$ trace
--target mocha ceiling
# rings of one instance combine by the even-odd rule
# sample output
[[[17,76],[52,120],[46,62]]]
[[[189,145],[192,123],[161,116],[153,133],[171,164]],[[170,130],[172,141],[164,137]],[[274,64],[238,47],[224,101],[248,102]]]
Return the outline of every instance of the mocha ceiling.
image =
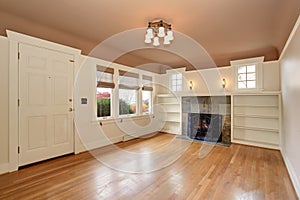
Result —
[[[140,42],[141,48],[129,50],[119,46],[117,41],[111,48],[120,50],[118,56],[113,61],[134,67],[149,63],[156,63],[157,67],[166,65],[174,68],[186,66],[189,70],[213,67],[207,62],[197,62],[196,66],[191,62],[189,57],[183,56],[180,51],[174,53],[169,51],[172,45],[183,47],[185,52],[193,52],[194,48],[180,41],[180,35],[185,35],[199,44],[209,55],[217,66],[228,66],[230,60],[240,59],[258,56],[265,56],[266,61],[277,60],[300,13],[300,0],[251,0],[247,1],[237,0],[191,0],[187,1],[175,0],[153,1],[131,0],[113,0],[109,1],[99,0],[25,0],[0,0],[0,34],[4,36],[7,29],[15,31],[81,49],[83,54],[92,55],[92,51],[98,44],[114,35],[125,31],[139,29],[135,36],[135,40]],[[163,18],[172,24],[175,39],[170,47],[152,48],[142,43],[148,21],[155,18]],[[129,41],[124,37],[123,45],[134,43],[136,41]],[[101,58],[101,54],[94,55]],[[204,59],[200,55],[199,60]],[[162,70],[153,70],[158,72]]]

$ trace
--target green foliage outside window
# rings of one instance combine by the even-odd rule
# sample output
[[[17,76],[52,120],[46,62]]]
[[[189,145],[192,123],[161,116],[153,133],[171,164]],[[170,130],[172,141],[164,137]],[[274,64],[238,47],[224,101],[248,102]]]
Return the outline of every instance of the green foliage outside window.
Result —
[[[135,113],[131,105],[124,101],[125,100],[119,99],[119,114],[122,115],[129,114],[133,114]]]
[[[102,117],[111,116],[111,113],[110,98],[99,98],[101,99],[97,99],[97,117]]]
[[[111,116],[111,99],[109,98],[98,98],[97,101],[97,117],[102,117]],[[119,114],[122,115],[129,114],[133,114],[135,113],[132,107],[132,106],[124,101],[125,100],[120,99],[119,102]]]

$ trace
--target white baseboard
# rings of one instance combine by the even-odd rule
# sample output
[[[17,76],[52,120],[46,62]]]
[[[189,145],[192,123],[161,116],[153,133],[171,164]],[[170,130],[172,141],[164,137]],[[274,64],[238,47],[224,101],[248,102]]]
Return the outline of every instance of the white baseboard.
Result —
[[[295,190],[299,200],[300,197],[300,185],[298,180],[297,177],[296,173],[293,166],[292,165],[290,161],[283,150],[281,149],[280,151],[284,160],[286,166],[290,177]]]
[[[83,144],[83,148],[79,151],[76,153],[80,153],[91,150],[102,147],[106,146],[119,142],[123,141],[123,135],[121,136],[116,137],[112,138],[109,138],[109,141],[104,141],[100,140],[91,142],[84,145]]]
[[[0,175],[6,173],[10,172],[9,165],[9,163],[2,163],[4,164],[0,164]]]

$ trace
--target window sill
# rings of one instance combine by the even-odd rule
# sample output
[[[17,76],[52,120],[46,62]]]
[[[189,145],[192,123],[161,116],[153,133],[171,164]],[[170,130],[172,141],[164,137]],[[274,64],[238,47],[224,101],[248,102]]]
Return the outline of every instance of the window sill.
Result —
[[[141,120],[147,118],[152,118],[156,117],[152,114],[145,114],[141,115],[132,115],[120,116],[117,118],[112,118],[112,117],[105,119],[101,118],[97,118],[97,121],[96,122],[101,124],[103,123],[107,124],[114,123],[120,123],[132,120]]]
[[[249,88],[245,89],[236,89],[232,92],[235,93],[254,93],[263,92],[264,90],[260,88],[254,88],[252,89]]]

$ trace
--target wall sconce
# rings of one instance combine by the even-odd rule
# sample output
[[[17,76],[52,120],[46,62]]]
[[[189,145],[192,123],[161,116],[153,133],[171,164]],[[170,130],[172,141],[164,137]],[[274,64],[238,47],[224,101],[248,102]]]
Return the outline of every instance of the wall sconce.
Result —
[[[193,82],[191,81],[189,81],[189,89],[192,90],[193,88]]]
[[[222,87],[225,88],[226,86],[226,79],[224,77],[222,80]]]

